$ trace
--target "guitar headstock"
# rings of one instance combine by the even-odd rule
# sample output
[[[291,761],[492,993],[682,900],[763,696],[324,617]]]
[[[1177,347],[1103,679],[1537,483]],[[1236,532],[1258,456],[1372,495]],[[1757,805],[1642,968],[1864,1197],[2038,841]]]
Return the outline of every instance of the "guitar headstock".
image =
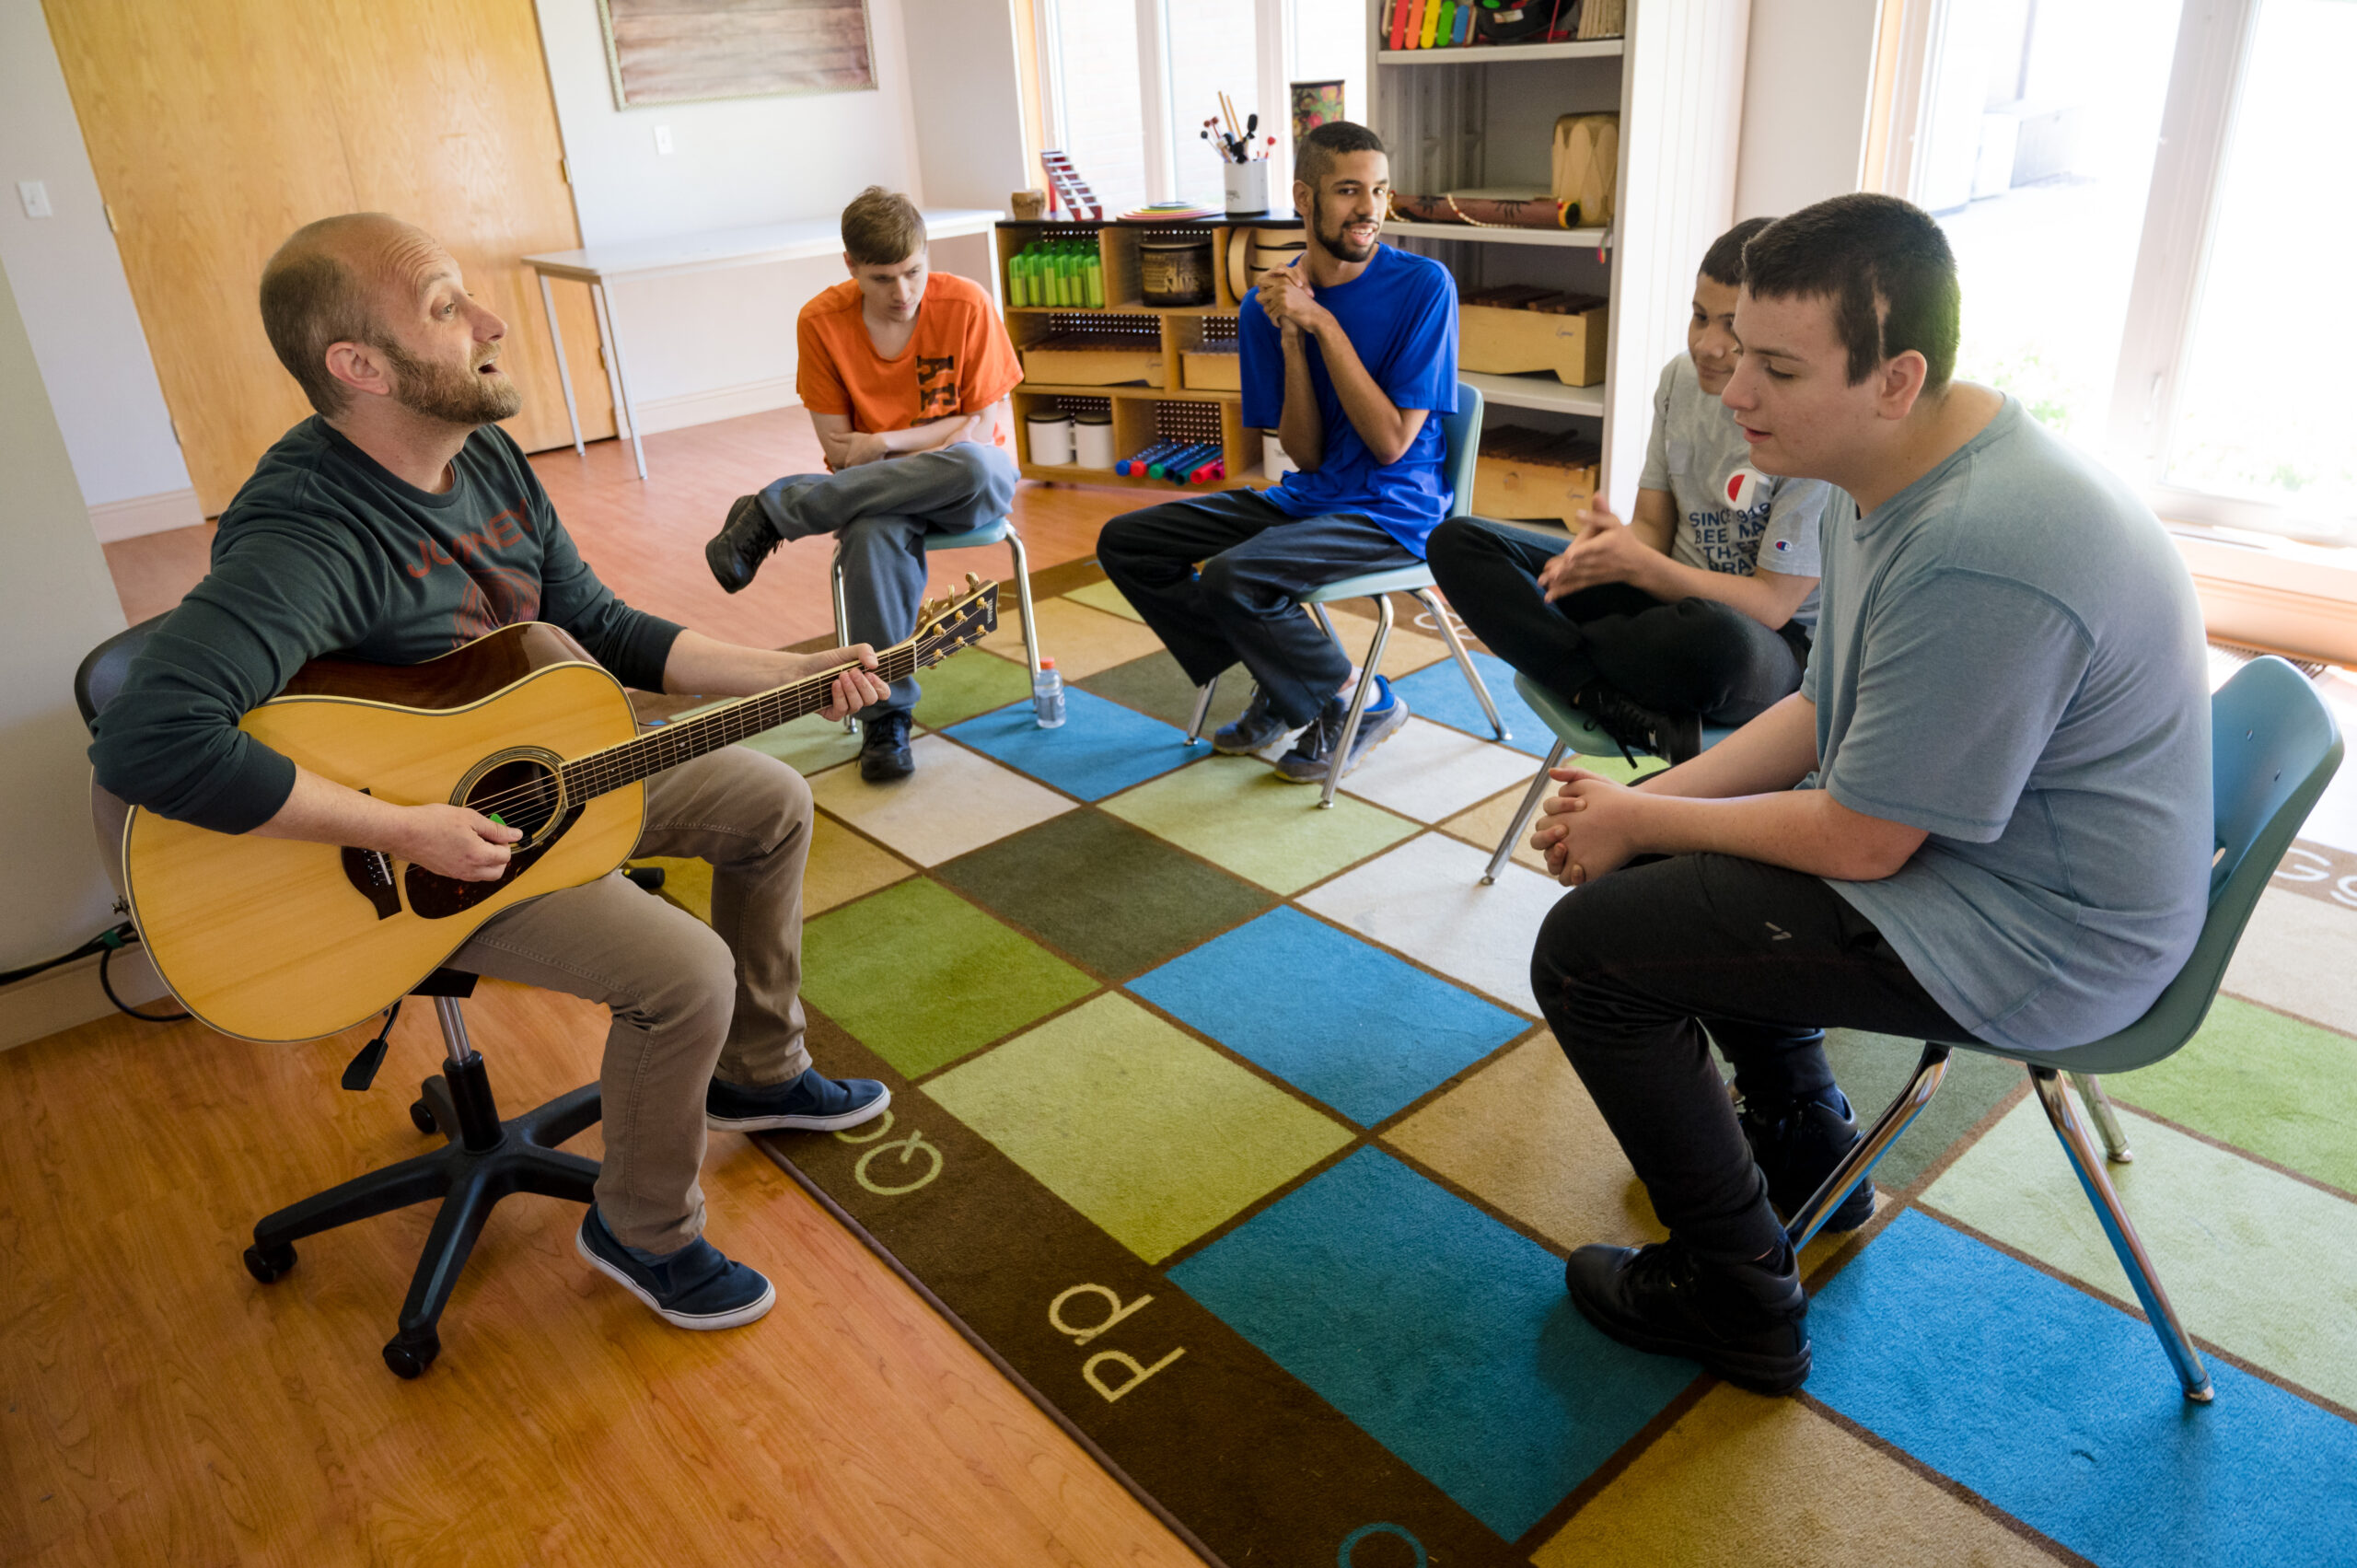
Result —
[[[970,572],[965,593],[922,605],[912,641],[916,668],[928,667],[966,647],[977,645],[998,627],[997,583],[983,581]]]

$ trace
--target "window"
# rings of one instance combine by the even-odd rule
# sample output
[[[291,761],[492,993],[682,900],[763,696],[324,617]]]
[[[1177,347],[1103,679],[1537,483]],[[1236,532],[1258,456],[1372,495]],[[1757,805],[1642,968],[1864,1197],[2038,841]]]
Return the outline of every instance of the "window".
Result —
[[[2339,80],[2357,52],[2357,0],[1906,0],[1900,73],[1918,86],[1897,93],[1893,166],[1885,182],[1938,215],[1957,254],[1966,303],[1959,373],[2014,393],[2040,422],[2098,453],[2174,519],[2264,528],[2357,545],[2357,386],[2337,366],[2337,295],[2326,264],[2357,247],[2357,211],[2337,192],[2352,142],[2337,110]]]
[[[1113,213],[1163,199],[1217,205],[1224,198],[1223,167],[1218,151],[1203,136],[1206,121],[1219,114],[1221,93],[1232,100],[1239,131],[1248,116],[1258,114],[1257,143],[1272,136],[1271,187],[1277,201],[1290,178],[1289,81],[1342,79],[1350,108],[1362,113],[1369,20],[1363,0],[1028,0],[1034,6],[1042,67],[1042,120],[1048,145],[1063,150]]]

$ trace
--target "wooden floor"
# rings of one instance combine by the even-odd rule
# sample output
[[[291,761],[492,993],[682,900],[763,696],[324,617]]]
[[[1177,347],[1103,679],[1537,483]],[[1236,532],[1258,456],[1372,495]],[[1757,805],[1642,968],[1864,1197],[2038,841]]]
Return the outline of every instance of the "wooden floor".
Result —
[[[344,1093],[337,1074],[366,1032],[293,1049],[233,1042],[197,1027],[104,1019],[0,1055],[0,1562],[11,1564],[1194,1564],[1194,1556],[905,1286],[738,1134],[714,1134],[704,1171],[712,1237],[774,1280],[780,1302],[761,1324],[711,1336],[671,1330],[574,1255],[575,1206],[528,1196],[500,1205],[442,1323],[443,1358],[417,1383],[397,1381],[378,1360],[431,1216],[412,1210],[302,1242],[296,1270],[265,1288],[238,1263],[252,1220],[284,1202],[425,1147],[404,1108],[441,1054],[430,1012],[408,1010],[374,1091]],[[615,446],[537,459],[559,508],[599,572],[632,601],[725,635],[781,644],[824,630],[823,552],[805,549],[734,602],[710,587],[695,552],[731,496],[816,457],[802,417],[777,413],[650,439],[651,484],[640,488]],[[471,1031],[511,1113],[594,1077],[603,1014],[571,998],[487,981],[468,1006]],[[109,547],[127,610],[135,619],[169,606],[203,569],[201,529]],[[1084,553],[1120,494],[1027,489],[1020,517],[1038,567]],[[570,1146],[600,1154],[595,1128]]]

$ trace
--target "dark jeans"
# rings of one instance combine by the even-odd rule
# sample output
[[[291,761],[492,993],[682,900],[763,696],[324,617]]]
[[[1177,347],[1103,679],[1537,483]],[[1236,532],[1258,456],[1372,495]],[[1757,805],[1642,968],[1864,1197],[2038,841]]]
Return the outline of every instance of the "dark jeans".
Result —
[[[1114,517],[1104,527],[1097,544],[1097,562],[1199,687],[1240,660],[1250,672],[1276,714],[1296,728],[1314,720],[1348,675],[1352,660],[1299,607],[1300,595],[1341,578],[1418,564],[1415,557],[1377,524],[1362,516],[1342,515],[1296,519],[1250,492],[1236,491],[1171,502]]]
[[[1697,597],[1668,603],[1627,584],[1607,584],[1575,592],[1550,605],[1535,582],[1538,571],[1564,547],[1562,540],[1504,526],[1462,517],[1443,523],[1431,536],[1427,553],[1436,581],[1469,630],[1509,664],[1567,700],[1598,680],[1646,707],[1671,713],[1696,712],[1713,723],[1740,725],[1797,689],[1809,650],[1808,633],[1795,622],[1773,632],[1731,606]]]
[[[1819,877],[1733,856],[1694,854],[1636,864],[1570,891],[1544,921],[1532,958],[1532,984],[1548,1023],[1649,1193],[1660,1221],[1696,1250],[1717,1259],[1755,1258],[1777,1246],[1782,1233],[1705,1040],[1705,1030],[1735,1067],[1736,1086],[1756,1108],[1819,1097],[1835,1086],[1820,1031],[1833,1026],[1953,1043],[1973,1039],[1925,992],[1879,931]]]

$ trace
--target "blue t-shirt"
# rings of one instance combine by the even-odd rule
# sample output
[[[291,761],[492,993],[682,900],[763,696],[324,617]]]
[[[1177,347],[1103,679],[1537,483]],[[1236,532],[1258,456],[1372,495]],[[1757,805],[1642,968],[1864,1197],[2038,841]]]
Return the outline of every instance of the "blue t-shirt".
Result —
[[[1453,499],[1446,479],[1442,416],[1457,411],[1457,297],[1454,280],[1439,262],[1381,245],[1364,270],[1351,283],[1316,290],[1316,301],[1333,314],[1370,376],[1396,407],[1431,412],[1399,461],[1378,466],[1344,412],[1315,342],[1304,344],[1323,434],[1323,457],[1318,471],[1296,470],[1261,494],[1280,509],[1297,518],[1340,514],[1366,516],[1421,559],[1430,531],[1446,516]],[[1285,377],[1280,330],[1270,321],[1254,295],[1243,302],[1239,314],[1243,423],[1274,430],[1282,419]]]
[[[2037,424],[2010,396],[1988,426],[1943,462],[1862,518],[1827,517],[1823,539],[1821,620],[1801,691],[1815,704],[1820,770],[1807,780],[1855,811],[1927,830],[1922,848],[1891,877],[1829,885],[1875,924],[1929,993],[1979,1039],[2002,1046],[2053,1051],[2098,1040],[2136,1020],[2183,965],[2204,923],[2213,831],[2204,630],[2188,569],[2151,511],[2121,484]]]

